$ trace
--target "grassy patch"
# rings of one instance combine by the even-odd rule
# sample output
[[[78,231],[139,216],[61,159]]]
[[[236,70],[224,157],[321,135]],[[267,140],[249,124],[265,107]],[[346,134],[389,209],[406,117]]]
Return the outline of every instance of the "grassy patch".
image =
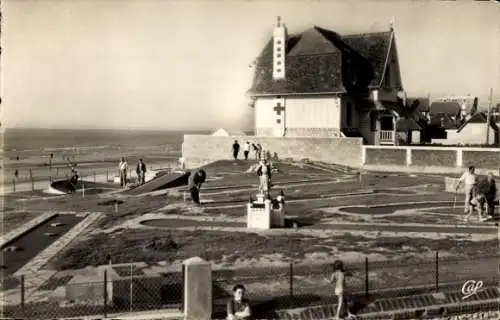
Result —
[[[210,261],[238,266],[250,260],[255,261],[261,258],[272,256],[283,262],[289,260],[315,262],[312,256],[319,254],[334,259],[342,256],[344,252],[356,252],[360,254],[380,253],[395,259],[405,256],[414,256],[437,249],[458,256],[480,256],[488,254],[495,254],[498,250],[498,244],[496,240],[480,242],[459,241],[453,238],[437,240],[421,238],[397,237],[380,237],[374,239],[347,233],[341,236],[321,238],[297,234],[281,235],[264,235],[253,233],[245,233],[197,230],[191,231],[147,229],[127,230],[113,234],[95,234],[65,250],[52,263],[52,267],[60,270],[82,268],[88,265],[107,264],[107,255],[111,256],[114,263],[126,263],[134,261],[153,263],[160,261],[178,261],[195,256],[201,256]]]

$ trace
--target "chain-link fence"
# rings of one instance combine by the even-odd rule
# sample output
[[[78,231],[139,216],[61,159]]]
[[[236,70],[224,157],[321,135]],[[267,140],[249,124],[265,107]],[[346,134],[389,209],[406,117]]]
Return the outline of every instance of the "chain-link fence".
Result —
[[[8,317],[22,317],[30,319],[44,319],[60,317],[74,317],[86,315],[108,315],[116,313],[131,312],[171,308],[181,308],[183,296],[183,282],[181,269],[177,272],[146,271],[145,267],[131,265],[111,265],[89,275],[80,270],[74,274],[70,271],[60,272],[47,278],[40,270],[39,280],[31,275],[2,277],[2,300],[4,304],[4,315]],[[382,298],[440,291],[461,290],[464,283],[471,280],[480,281],[486,286],[498,283],[498,257],[486,257],[472,260],[463,260],[440,258],[437,251],[433,259],[411,263],[396,263],[389,261],[371,261],[367,258],[363,261],[347,264],[348,286],[349,292],[359,297]],[[232,289],[235,284],[242,284],[246,287],[249,299],[262,308],[280,309],[304,307],[326,303],[334,303],[333,286],[325,279],[332,274],[332,264],[307,265],[291,263],[285,266],[260,268],[213,270],[213,291],[214,311],[222,311],[232,293]],[[161,270],[160,266],[154,268]]]

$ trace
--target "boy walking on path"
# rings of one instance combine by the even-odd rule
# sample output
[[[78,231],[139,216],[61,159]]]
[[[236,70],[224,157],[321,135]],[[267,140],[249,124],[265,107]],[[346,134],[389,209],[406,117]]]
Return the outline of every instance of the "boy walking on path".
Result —
[[[472,213],[473,209],[470,202],[475,196],[475,192],[477,181],[477,177],[475,173],[475,167],[471,165],[465,173],[460,177],[456,186],[456,191],[457,193],[461,184],[464,184],[464,191],[465,195],[464,204],[465,208],[464,209],[464,213]]]
[[[338,298],[338,303],[336,315],[335,319],[341,319],[340,316],[344,307],[347,312],[348,319],[352,319],[356,317],[354,314],[352,314],[347,306],[347,303],[345,297],[346,293],[345,292],[345,284],[346,272],[344,268],[343,262],[339,260],[335,260],[333,267],[333,273],[330,278],[325,279],[331,283],[335,283],[335,294]]]

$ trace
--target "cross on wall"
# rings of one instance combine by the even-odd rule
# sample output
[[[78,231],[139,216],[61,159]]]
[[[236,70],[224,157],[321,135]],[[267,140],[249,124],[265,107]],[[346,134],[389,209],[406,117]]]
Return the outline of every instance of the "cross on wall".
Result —
[[[276,106],[273,109],[279,117],[280,114],[281,116],[281,111],[285,111],[285,107],[280,104],[282,103],[278,102]]]
[[[281,112],[284,111],[285,111],[285,107],[280,104],[282,103],[278,102],[274,108],[272,109],[276,112],[277,116],[281,116]],[[276,118],[276,123],[279,124],[281,123],[281,119],[279,117],[277,120]]]

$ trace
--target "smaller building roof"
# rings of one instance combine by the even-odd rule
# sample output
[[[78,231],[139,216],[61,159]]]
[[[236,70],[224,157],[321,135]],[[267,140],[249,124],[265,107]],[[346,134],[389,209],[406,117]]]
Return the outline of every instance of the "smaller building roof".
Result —
[[[433,102],[430,106],[430,115],[439,114],[456,115],[460,113],[461,109],[461,107],[459,103],[454,101],[451,101],[447,102]]]
[[[445,129],[448,130],[457,130],[462,124],[463,123],[452,118],[455,115],[451,115],[443,113],[437,113],[439,114],[434,114],[431,119],[431,124],[440,126]]]
[[[477,112],[479,113],[476,113],[459,127],[457,131],[458,132],[459,132],[469,124],[472,123],[486,124],[487,120],[487,116],[486,114],[482,112]],[[494,119],[490,119],[490,125],[492,129],[498,132],[499,128],[493,120]]]
[[[396,131],[402,131],[415,130],[419,131],[423,129],[422,128],[413,118],[408,118],[404,117],[406,118],[399,118],[396,122]]]

